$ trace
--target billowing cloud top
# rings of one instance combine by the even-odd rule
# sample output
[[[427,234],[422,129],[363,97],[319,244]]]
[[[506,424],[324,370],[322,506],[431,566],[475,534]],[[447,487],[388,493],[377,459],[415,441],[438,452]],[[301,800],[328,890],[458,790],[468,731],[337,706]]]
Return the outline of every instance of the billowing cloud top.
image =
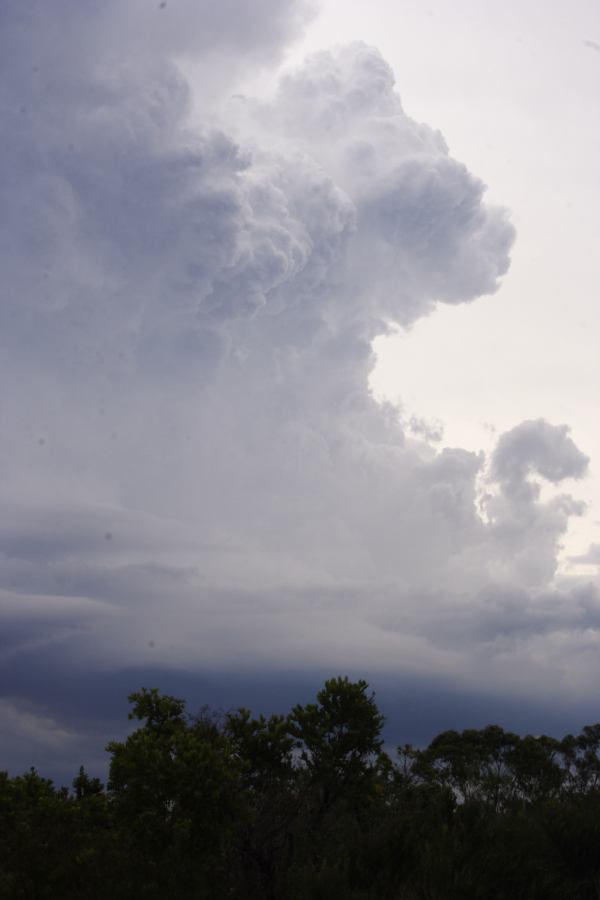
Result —
[[[375,49],[360,43],[315,55],[284,79],[269,103],[242,96],[243,82],[256,67],[274,63],[309,11],[295,0],[239,0],[165,3],[8,0],[0,9],[0,111],[4,129],[0,201],[5,223],[0,241],[3,506],[0,565],[6,662],[106,670],[153,663],[183,668],[324,666],[436,672],[462,681],[478,676],[512,688],[561,670],[564,646],[591,640],[586,628],[598,618],[593,589],[573,600],[553,584],[557,551],[570,516],[583,510],[566,494],[542,501],[534,474],[554,484],[585,474],[587,461],[561,426],[533,420],[501,436],[489,467],[483,455],[434,445],[405,435],[399,411],[376,404],[368,390],[373,338],[395,323],[410,324],[440,303],[459,303],[494,292],[507,269],[513,233],[506,211],[486,205],[483,184],[450,155],[441,134],[404,114],[391,69]],[[14,721],[19,701],[11,695],[4,706]]]

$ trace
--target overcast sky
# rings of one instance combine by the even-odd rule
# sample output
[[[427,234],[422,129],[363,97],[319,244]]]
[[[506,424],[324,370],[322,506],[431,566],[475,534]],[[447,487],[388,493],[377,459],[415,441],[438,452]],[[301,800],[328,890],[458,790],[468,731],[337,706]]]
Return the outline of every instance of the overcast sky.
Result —
[[[595,716],[600,642],[600,425],[595,408],[600,372],[597,345],[599,194],[600,15],[596,4],[436,2],[326,2],[318,9],[300,0],[113,0],[91,5],[72,0],[6,0],[0,5],[1,261],[0,617],[2,622],[1,750],[10,769],[45,765],[61,777],[84,761],[99,768],[102,746],[123,716],[127,692],[150,683],[202,702],[285,709],[333,673],[367,676],[386,700],[391,738],[421,740],[446,727],[500,723],[523,730],[575,728]]]

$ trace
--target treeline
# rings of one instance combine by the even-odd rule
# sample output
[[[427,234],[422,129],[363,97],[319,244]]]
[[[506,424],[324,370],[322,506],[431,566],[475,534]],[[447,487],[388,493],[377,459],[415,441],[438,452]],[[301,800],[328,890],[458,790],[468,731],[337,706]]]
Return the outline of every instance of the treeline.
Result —
[[[141,724],[124,742],[109,743],[110,771],[107,787],[80,768],[71,790],[57,787],[33,770],[19,777],[0,776],[0,898],[104,899],[161,898],[216,900],[508,900],[594,900],[600,897],[600,725],[588,726],[578,735],[558,740],[544,736],[522,738],[498,727],[439,734],[425,750],[404,746],[393,759],[382,749],[382,718],[366,682],[337,678],[327,681],[313,704],[295,706],[288,715],[255,718],[245,709],[219,715],[206,711],[190,717],[183,701],[146,689],[131,695],[132,717]]]

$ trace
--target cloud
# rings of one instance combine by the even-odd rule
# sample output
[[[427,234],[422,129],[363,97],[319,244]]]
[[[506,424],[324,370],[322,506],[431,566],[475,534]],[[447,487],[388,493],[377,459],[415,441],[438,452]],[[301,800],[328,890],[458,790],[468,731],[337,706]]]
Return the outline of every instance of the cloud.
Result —
[[[586,46],[598,52],[600,52],[600,43],[597,42],[593,40],[584,40],[583,42],[585,46]]]
[[[418,436],[422,436],[427,442],[438,442],[443,439],[444,429],[443,423],[438,420],[428,421],[421,417],[413,415],[410,419],[409,423],[409,428],[412,433]]]
[[[464,683],[480,676],[494,647],[494,678],[514,690],[517,672],[560,688],[564,669],[552,663],[594,643],[595,600],[577,600],[579,615],[553,593],[559,541],[582,506],[564,493],[542,499],[534,476],[555,484],[584,474],[588,463],[563,426],[527,421],[501,436],[491,458],[459,448],[433,446],[443,435],[417,419],[403,425],[400,410],[377,404],[368,389],[374,338],[395,323],[408,325],[443,303],[467,302],[498,289],[515,235],[506,211],[486,204],[484,185],[450,154],[440,133],[404,114],[390,67],[376,50],[359,43],[311,57],[281,81],[271,101],[223,97],[263,65],[273,65],[306,16],[305,4],[292,2],[198,3],[105,3],[93,11],[64,0],[51,6],[29,0],[1,7],[0,106],[5,132],[0,203],[10,227],[1,233],[0,375],[5,386],[0,451],[4,516],[0,532],[0,585],[7,604],[4,671],[25,673],[30,699],[43,694],[44,671],[69,672],[69,683],[131,669],[192,671],[373,668],[390,673],[427,674]]]
[[[5,739],[10,736],[36,744],[48,745],[52,747],[60,746],[73,739],[74,735],[49,718],[39,714],[32,710],[24,709],[22,703],[14,699],[2,698],[0,702],[0,720],[2,724],[2,733]],[[1,750],[7,750],[4,745]]]
[[[237,111],[240,122],[246,117],[272,133],[275,146],[294,144],[319,162],[352,199],[357,211],[357,225],[349,253],[346,286],[356,285],[361,316],[381,331],[382,318],[408,324],[429,311],[433,302],[461,303],[497,289],[499,277],[507,272],[514,231],[504,210],[484,205],[485,185],[450,155],[442,134],[407,117],[395,88],[392,70],[376,49],[359,42],[331,51],[315,54],[298,70],[283,79],[275,102],[266,108],[250,103]]]
[[[555,485],[566,478],[580,479],[586,472],[590,460],[576,446],[569,436],[569,428],[565,425],[555,426],[542,419],[523,422],[500,437],[492,458],[492,478],[501,483],[504,491],[514,497],[539,496],[539,486],[534,482],[528,481],[528,475],[537,473]]]
[[[573,555],[568,558],[570,563],[589,565],[600,565],[600,544],[595,543],[591,543],[585,553],[577,555]]]
[[[425,658],[434,660],[436,652],[444,660],[447,671],[452,672],[452,680],[467,690],[487,691],[491,694],[511,693],[524,699],[533,697],[553,702],[570,696],[579,700],[592,697],[590,679],[597,677],[596,655],[600,644],[600,596],[597,585],[583,583],[559,588],[534,590],[495,584],[467,596],[439,589],[405,596],[396,605],[382,604],[371,612],[371,621],[388,633],[419,636],[422,642],[421,651]]]

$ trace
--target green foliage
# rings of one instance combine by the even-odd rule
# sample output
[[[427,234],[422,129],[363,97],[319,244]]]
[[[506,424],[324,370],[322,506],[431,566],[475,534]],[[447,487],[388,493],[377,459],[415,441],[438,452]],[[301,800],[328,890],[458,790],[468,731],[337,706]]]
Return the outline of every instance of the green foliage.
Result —
[[[384,722],[366,682],[341,677],[329,679],[311,704],[295,706],[288,715],[257,716],[242,708],[219,717],[206,712],[190,717],[182,700],[146,688],[130,696],[134,729],[125,740],[109,743],[110,775],[107,787],[80,768],[70,790],[59,788],[33,770],[14,778],[0,772],[0,899],[123,900],[142,898],[217,900],[530,900],[597,900],[600,896],[600,725],[590,725],[560,741],[546,736],[522,737],[497,727],[442,732],[426,748],[401,747],[394,762],[384,753],[381,732]]]
[[[373,694],[367,694],[368,686],[366,681],[351,682],[346,676],[327,680],[323,689],[317,693],[317,703],[294,707],[290,718],[291,732],[301,753],[302,761],[314,771],[327,770],[335,777],[347,778],[362,771],[380,750],[382,745],[380,734],[384,720],[375,703]]]
[[[123,742],[111,742],[107,748],[111,756],[109,785],[109,796],[124,834],[123,849],[129,863],[127,877],[130,889],[145,897],[215,897],[212,885],[223,876],[223,857],[237,818],[242,812],[243,802],[238,792],[238,768],[231,744],[217,722],[206,716],[193,719],[186,716],[184,702],[175,698],[161,696],[156,689],[144,690],[129,697],[133,705],[131,717],[144,723]]]

